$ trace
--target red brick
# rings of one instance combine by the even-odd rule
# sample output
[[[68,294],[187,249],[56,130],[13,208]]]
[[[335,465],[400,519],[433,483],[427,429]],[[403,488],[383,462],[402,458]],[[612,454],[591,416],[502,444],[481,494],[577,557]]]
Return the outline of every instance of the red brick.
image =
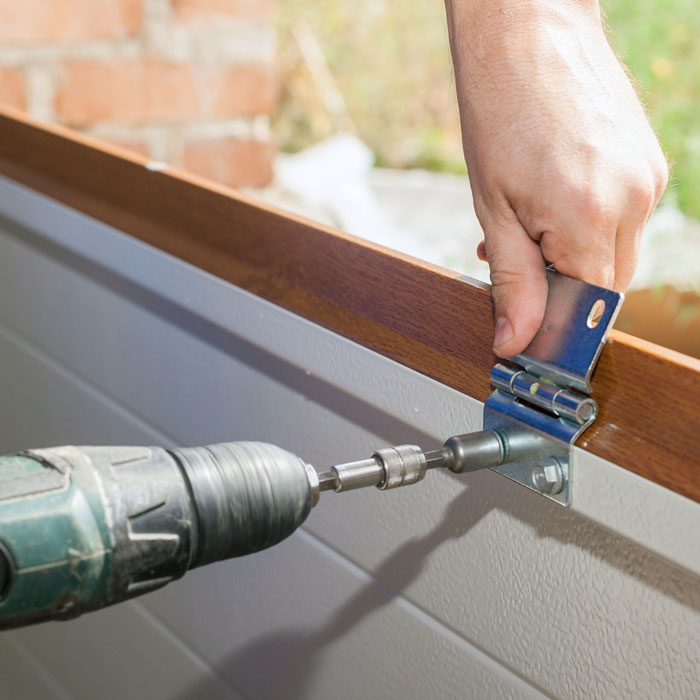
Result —
[[[102,121],[137,123],[160,121],[168,122],[204,118],[221,118],[270,114],[274,101],[274,81],[270,69],[258,66],[227,68],[199,68],[186,64],[148,60],[111,63],[89,61],[74,61],[65,65],[61,85],[56,98],[56,111],[58,118],[70,125],[83,126]]]
[[[24,80],[22,74],[19,70],[11,68],[0,68],[0,103],[4,105],[18,109],[26,109],[26,102]]]
[[[142,16],[142,0],[0,0],[0,44],[64,43],[89,40],[114,39],[134,34],[141,26]]]
[[[171,0],[176,17],[180,20],[186,20],[205,18],[214,18],[222,16],[229,16],[244,19],[253,19],[266,20],[272,18],[273,0]]]
[[[232,138],[191,142],[185,146],[183,161],[184,167],[194,173],[229,186],[252,186],[261,187],[269,184],[273,178],[272,163],[275,149],[269,144],[255,140]]]

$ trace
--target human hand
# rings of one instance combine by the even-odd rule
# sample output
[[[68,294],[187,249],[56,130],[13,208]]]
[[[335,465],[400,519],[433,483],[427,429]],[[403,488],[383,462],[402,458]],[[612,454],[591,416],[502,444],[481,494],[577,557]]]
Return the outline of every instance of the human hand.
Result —
[[[669,167],[632,85],[605,38],[597,1],[583,0],[446,0],[451,47],[454,63],[465,153],[476,213],[486,236],[477,253],[489,261],[496,318],[495,352],[504,358],[525,350],[542,322],[547,294],[545,266],[552,263],[559,272],[623,292],[629,285],[636,268],[642,230],[666,187]]]

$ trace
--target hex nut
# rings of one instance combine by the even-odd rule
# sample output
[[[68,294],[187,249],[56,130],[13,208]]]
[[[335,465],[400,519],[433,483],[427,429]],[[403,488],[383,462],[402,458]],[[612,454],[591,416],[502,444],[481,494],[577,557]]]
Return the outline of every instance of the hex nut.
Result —
[[[564,484],[563,475],[561,467],[557,461],[551,458],[542,461],[533,468],[531,475],[531,481],[534,488],[541,493],[549,495],[555,495],[562,491]]]

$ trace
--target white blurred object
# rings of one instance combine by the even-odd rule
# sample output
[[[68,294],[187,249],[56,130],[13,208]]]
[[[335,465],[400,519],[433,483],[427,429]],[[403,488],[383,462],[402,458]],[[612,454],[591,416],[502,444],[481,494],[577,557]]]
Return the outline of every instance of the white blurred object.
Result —
[[[475,249],[482,236],[481,229],[473,211],[467,177],[415,171],[373,169],[374,154],[361,140],[351,134],[338,134],[296,155],[280,155],[276,164],[277,187],[303,201],[316,211],[322,210],[336,226],[347,232],[427,261],[482,279],[487,279],[488,268],[476,258]]]
[[[488,265],[477,258],[476,249],[483,236],[483,231],[473,209],[470,186],[466,176],[415,170],[374,169],[370,175],[370,183],[383,208],[388,212],[395,224],[402,232],[405,240],[416,239],[422,241],[423,259],[486,282],[490,281]]]
[[[276,176],[281,187],[313,205],[327,210],[341,230],[392,247],[397,247],[396,243],[400,238],[390,218],[385,214],[369,184],[368,178],[374,163],[374,154],[362,141],[350,134],[337,134],[295,155],[280,156],[277,163]]]
[[[663,204],[652,216],[643,235],[638,268],[631,284],[631,289],[642,289],[670,285],[681,291],[700,291],[700,223],[687,217],[672,204]]]

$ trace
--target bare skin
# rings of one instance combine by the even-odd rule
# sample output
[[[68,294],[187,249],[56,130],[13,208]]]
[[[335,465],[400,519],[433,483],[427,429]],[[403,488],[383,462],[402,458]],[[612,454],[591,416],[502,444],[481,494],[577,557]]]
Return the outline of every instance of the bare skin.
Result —
[[[656,137],[628,77],[610,47],[604,33],[597,0],[445,0],[460,110],[465,157],[469,172],[475,210],[486,236],[477,253],[490,264],[496,320],[495,353],[506,358],[524,350],[542,322],[547,290],[544,267],[551,263],[561,272],[611,289],[626,290],[636,269],[641,233],[668,182],[668,167]]]

